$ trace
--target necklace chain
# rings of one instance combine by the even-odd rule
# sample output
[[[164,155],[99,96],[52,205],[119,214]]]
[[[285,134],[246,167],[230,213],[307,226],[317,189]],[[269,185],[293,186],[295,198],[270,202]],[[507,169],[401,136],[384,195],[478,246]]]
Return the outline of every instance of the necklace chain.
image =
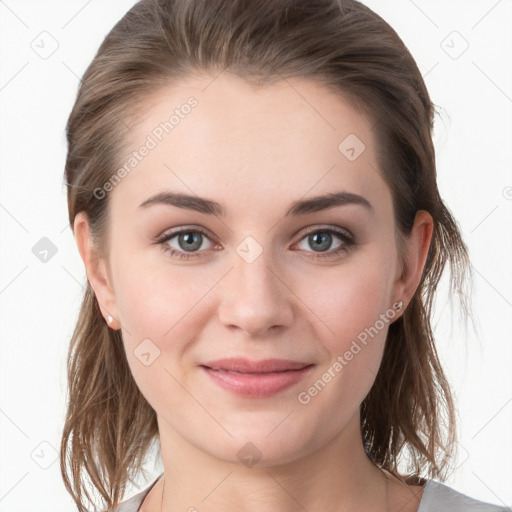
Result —
[[[160,512],[162,512],[163,506],[163,501],[165,486],[165,475],[163,478],[163,483],[162,496],[161,503]]]
[[[386,507],[386,512],[388,511],[389,504],[388,497],[388,491],[389,483],[387,479],[386,480],[385,489],[386,499],[385,497]],[[163,480],[162,496],[161,501],[160,512],[163,512],[163,501],[165,486],[165,477],[164,475]]]

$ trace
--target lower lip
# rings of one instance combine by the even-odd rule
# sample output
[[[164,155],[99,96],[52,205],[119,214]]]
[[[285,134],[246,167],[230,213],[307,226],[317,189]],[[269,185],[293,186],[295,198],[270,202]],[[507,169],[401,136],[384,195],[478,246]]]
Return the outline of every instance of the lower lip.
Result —
[[[301,369],[278,372],[254,374],[246,374],[221,370],[216,370],[206,367],[202,367],[214,382],[222,388],[242,396],[256,398],[270,397],[290,387],[298,382],[312,369],[313,365],[309,365]]]

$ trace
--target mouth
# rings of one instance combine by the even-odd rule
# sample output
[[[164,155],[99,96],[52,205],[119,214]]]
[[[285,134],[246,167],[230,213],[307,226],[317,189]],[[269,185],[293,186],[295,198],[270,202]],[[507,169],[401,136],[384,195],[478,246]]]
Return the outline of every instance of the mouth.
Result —
[[[314,364],[281,359],[269,359],[258,361],[254,361],[238,358],[233,358],[207,362],[200,366],[212,380],[216,384],[223,389],[245,397],[260,398],[273,396],[297,383],[310,372]]]

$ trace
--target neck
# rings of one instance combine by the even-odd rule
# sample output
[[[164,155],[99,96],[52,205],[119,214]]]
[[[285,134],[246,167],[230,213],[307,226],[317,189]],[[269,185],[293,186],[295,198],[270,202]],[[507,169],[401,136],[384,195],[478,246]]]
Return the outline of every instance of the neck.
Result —
[[[299,509],[310,510],[329,510],[356,512],[360,510],[388,511],[388,499],[389,477],[371,462],[364,451],[360,435],[359,418],[356,414],[345,429],[319,450],[286,463],[269,463],[247,467],[240,463],[222,460],[188,443],[159,418],[161,448],[165,480],[155,485],[152,510],[164,512],[174,512],[179,510],[256,512],[260,510],[286,512],[294,512]]]

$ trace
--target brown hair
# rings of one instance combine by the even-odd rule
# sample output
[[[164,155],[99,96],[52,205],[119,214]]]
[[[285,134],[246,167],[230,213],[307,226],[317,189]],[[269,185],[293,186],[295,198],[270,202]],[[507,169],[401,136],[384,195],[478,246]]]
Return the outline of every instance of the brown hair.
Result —
[[[366,452],[373,462],[408,483],[418,483],[421,474],[443,479],[456,437],[455,414],[451,393],[436,352],[430,321],[433,298],[446,263],[450,263],[450,292],[457,294],[467,315],[469,305],[464,288],[471,276],[467,250],[454,219],[440,197],[436,181],[435,153],[432,138],[434,109],[418,67],[398,35],[382,18],[356,0],[142,0],[131,8],[106,37],[84,75],[67,126],[68,153],[65,168],[70,226],[78,212],[86,212],[98,256],[108,254],[108,196],[99,201],[93,191],[108,181],[120,164],[120,155],[126,144],[130,124],[147,94],[197,72],[209,72],[214,76],[225,70],[261,87],[291,76],[313,79],[356,103],[372,120],[379,151],[379,169],[391,190],[400,243],[409,234],[417,211],[426,209],[434,219],[434,232],[422,280],[404,314],[389,327],[382,363],[372,388],[361,405],[361,431]],[[66,487],[81,511],[85,510],[83,494],[92,502],[81,471],[85,471],[110,510],[122,500],[128,482],[143,470],[143,463],[152,442],[159,439],[156,414],[140,392],[128,367],[120,332],[109,329],[102,316],[92,288],[88,282],[68,353],[69,400],[61,444],[61,470]],[[404,475],[398,467],[405,459],[409,467]],[[68,461],[72,474],[66,473]]]

